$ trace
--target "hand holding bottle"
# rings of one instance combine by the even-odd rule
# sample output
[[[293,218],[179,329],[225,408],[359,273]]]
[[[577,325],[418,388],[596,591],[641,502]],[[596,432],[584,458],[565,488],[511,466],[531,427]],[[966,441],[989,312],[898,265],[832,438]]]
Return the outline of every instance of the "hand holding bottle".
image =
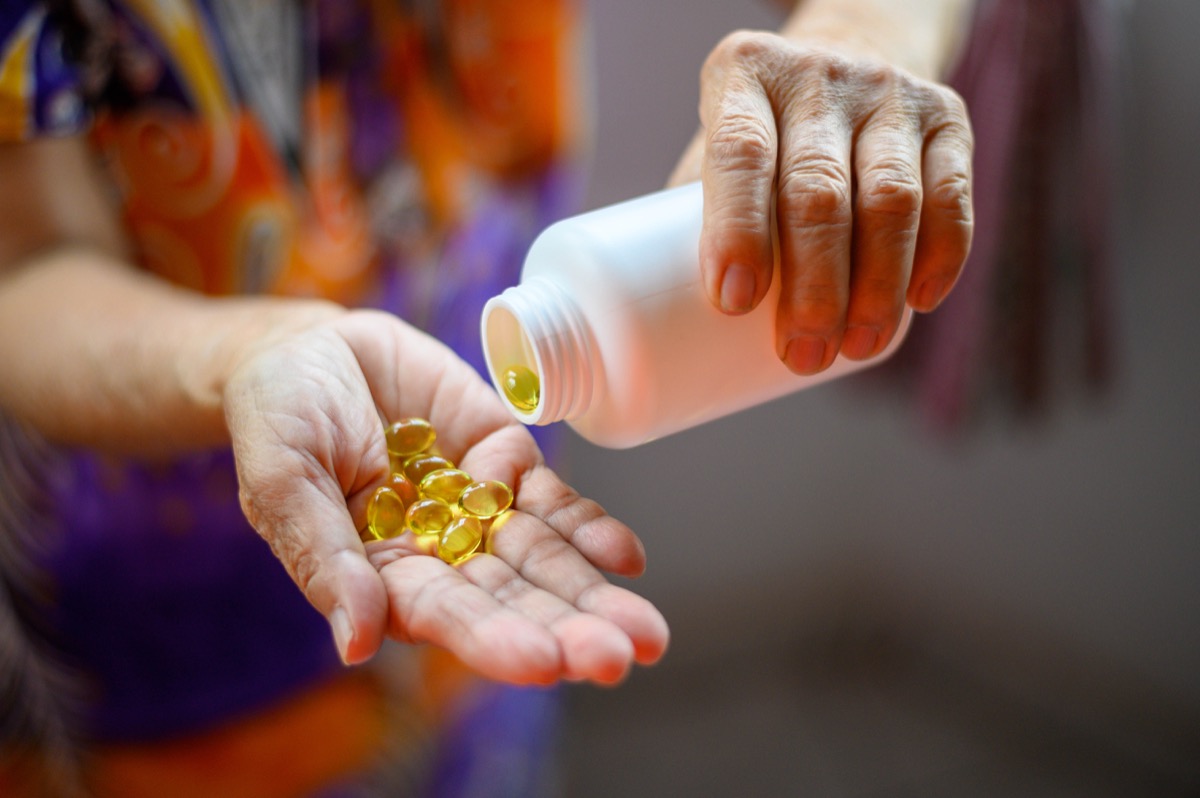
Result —
[[[830,367],[838,353],[860,361],[882,352],[896,333],[906,303],[917,311],[931,311],[944,299],[960,273],[972,239],[971,176],[972,136],[964,104],[953,91],[932,81],[953,49],[951,33],[958,31],[959,0],[925,0],[917,4],[825,1],[803,4],[781,34],[739,32],[728,36],[710,54],[701,76],[700,132],[674,174],[673,184],[703,177],[705,213],[700,252],[702,274],[709,299],[726,313],[743,314],[761,303],[773,278],[773,236],[777,236],[781,286],[775,330],[777,355],[796,373],[810,374]]]

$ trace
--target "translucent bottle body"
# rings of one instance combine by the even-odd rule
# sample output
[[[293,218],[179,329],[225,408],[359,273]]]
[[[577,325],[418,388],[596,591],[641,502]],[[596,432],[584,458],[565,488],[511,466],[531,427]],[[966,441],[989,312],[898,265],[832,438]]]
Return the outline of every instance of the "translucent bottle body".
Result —
[[[612,448],[629,448],[882,362],[901,343],[912,313],[906,309],[899,331],[886,349],[870,361],[851,361],[839,356],[830,368],[814,376],[795,376],[777,357],[774,342],[774,319],[780,283],[777,274],[766,298],[752,313],[728,317],[710,304],[701,280],[698,255],[702,205],[699,183],[654,193],[564,220],[544,230],[529,250],[519,284],[488,301],[481,322],[484,352],[492,379],[514,415],[527,424],[549,424],[564,419],[587,440]],[[537,375],[540,391],[536,406],[509,401],[502,390],[504,373],[512,367],[525,367]]]

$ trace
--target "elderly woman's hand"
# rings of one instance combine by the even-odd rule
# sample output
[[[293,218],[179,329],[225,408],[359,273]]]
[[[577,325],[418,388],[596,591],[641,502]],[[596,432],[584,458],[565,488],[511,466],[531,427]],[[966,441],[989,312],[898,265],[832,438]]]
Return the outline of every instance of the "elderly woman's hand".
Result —
[[[635,577],[644,567],[644,550],[632,531],[568,487],[544,463],[530,432],[512,419],[490,387],[447,347],[384,312],[354,311],[336,315],[255,350],[234,373],[225,387],[225,412],[237,462],[243,509],[314,606],[328,618],[343,658],[352,663],[371,657],[386,635],[404,642],[428,642],[447,648],[485,676],[514,683],[548,683],[561,679],[614,683],[634,664],[655,662],[667,647],[667,624],[650,602],[605,580],[604,571]],[[415,416],[430,419],[438,431],[438,449],[475,478],[501,480],[515,489],[514,511],[494,534],[490,550],[453,567],[422,550],[410,532],[389,540],[360,543],[368,495],[387,478],[389,467],[382,421]]]
[[[701,131],[675,172],[672,183],[703,177],[705,208],[701,250],[703,279],[712,302],[728,313],[745,313],[760,304],[771,285],[776,247],[778,251],[780,290],[776,320],[776,345],[779,356],[795,373],[810,374],[827,368],[838,354],[861,360],[879,353],[895,335],[906,303],[917,311],[931,311],[942,301],[958,277],[969,249],[972,234],[971,177],[972,135],[963,102],[950,88],[921,78],[862,49],[843,48],[828,39],[801,39],[768,33],[738,32],[726,37],[710,54],[702,73],[700,107]]]

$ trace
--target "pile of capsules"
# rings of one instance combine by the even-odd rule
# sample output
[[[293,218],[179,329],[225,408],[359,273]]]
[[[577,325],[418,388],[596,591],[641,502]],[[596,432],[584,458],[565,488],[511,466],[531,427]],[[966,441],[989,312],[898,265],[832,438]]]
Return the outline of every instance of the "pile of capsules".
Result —
[[[366,539],[390,539],[410,530],[425,550],[452,564],[463,562],[480,549],[493,521],[508,510],[514,500],[511,488],[500,481],[477,481],[435,451],[436,431],[428,420],[413,417],[393,422],[385,430],[391,472],[387,482],[373,492],[368,501]]]

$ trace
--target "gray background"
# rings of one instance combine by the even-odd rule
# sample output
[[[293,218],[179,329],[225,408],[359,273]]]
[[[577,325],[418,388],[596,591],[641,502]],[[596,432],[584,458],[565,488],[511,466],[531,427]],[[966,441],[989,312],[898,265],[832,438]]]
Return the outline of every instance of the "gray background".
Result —
[[[1150,0],[1130,5],[1126,25],[1122,154],[1119,162],[1118,371],[1112,390],[1098,401],[1068,398],[1038,424],[1020,427],[994,422],[955,444],[930,437],[911,406],[844,385],[822,387],[632,451],[607,452],[571,436],[566,470],[575,484],[641,533],[649,553],[649,571],[633,587],[661,606],[674,630],[673,648],[661,668],[636,674],[624,689],[662,696],[672,675],[691,662],[736,663],[733,652],[761,650],[764,641],[828,624],[848,607],[938,646],[944,659],[1003,681],[1012,677],[1049,702],[1075,691],[1066,712],[1086,721],[1092,703],[1116,727],[1144,724],[1185,745],[1200,703],[1200,382],[1195,372],[1200,346],[1196,307],[1200,291],[1200,181],[1199,2]],[[695,126],[698,69],[707,51],[730,29],[777,26],[779,13],[761,0],[604,0],[593,4],[598,120],[590,205],[605,204],[659,188]],[[644,721],[627,701],[617,719],[603,715],[621,693],[583,692],[579,722],[633,727]],[[693,690],[670,693],[676,703],[703,702],[703,680]],[[1172,718],[1155,725],[1159,708]]]

